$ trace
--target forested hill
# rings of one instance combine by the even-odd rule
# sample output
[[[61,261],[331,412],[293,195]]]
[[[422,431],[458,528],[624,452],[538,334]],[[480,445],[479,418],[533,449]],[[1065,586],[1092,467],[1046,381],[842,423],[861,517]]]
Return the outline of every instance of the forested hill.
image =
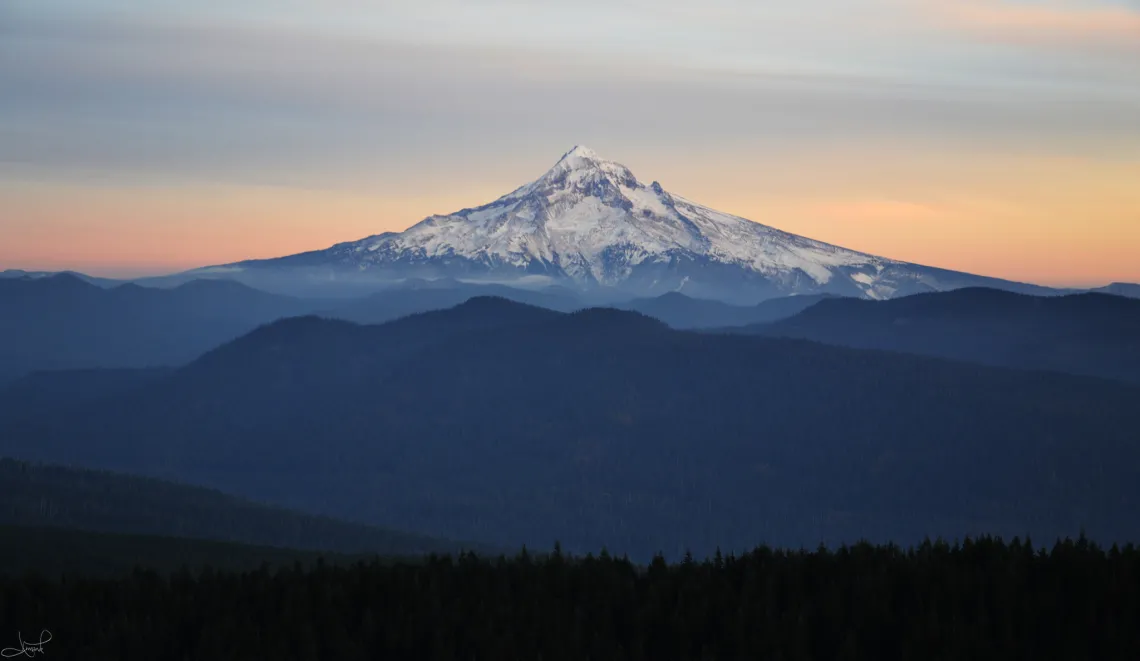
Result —
[[[1036,546],[985,539],[954,544],[926,543],[907,551],[894,546],[859,545],[831,551],[791,552],[766,549],[668,565],[658,558],[646,568],[609,556],[572,558],[561,555],[485,560],[470,556],[430,558],[423,562],[336,564],[236,572],[139,572],[112,580],[0,577],[0,619],[15,645],[18,630],[27,641],[48,630],[45,658],[213,661],[332,659],[339,661],[382,659],[430,661],[522,659],[636,661],[779,659],[786,661],[934,660],[1131,661],[1140,657],[1140,552],[1133,548],[1103,550],[1082,540]]]
[[[398,555],[455,551],[465,546],[418,535],[406,534],[258,504],[212,490],[141,477],[0,459],[0,525],[47,526],[80,530],[193,538],[309,550]]]

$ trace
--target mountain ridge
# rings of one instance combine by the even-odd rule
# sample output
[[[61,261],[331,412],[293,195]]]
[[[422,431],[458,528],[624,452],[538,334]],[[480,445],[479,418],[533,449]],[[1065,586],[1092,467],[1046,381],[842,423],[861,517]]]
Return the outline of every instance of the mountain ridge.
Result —
[[[723,330],[732,333],[751,333],[773,337],[790,337],[855,348],[898,351],[998,366],[1057,371],[1140,383],[1140,300],[1107,293],[1091,292],[1052,297],[1035,297],[986,288],[965,288],[947,292],[930,293],[885,301],[850,299],[826,299],[795,315],[772,323]]]
[[[215,280],[185,283],[171,288],[152,288],[129,283],[103,288],[75,274],[57,274],[40,278],[0,278],[0,385],[39,370],[109,367],[138,368],[183,364],[221,343],[244,334],[263,321],[313,311],[325,306],[322,302],[298,299],[257,290],[239,282]]]

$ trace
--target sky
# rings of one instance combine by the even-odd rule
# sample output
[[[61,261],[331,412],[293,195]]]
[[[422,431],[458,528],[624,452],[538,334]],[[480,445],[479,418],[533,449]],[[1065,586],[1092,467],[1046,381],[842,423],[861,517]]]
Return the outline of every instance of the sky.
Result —
[[[1017,280],[1070,287],[1140,280],[1140,0],[576,0],[198,0],[0,0],[0,268],[74,269],[98,275],[136,276],[298,252],[405,228],[427,216],[484,204],[543,174],[570,147],[581,143],[680,196],[778,228],[886,257]]]

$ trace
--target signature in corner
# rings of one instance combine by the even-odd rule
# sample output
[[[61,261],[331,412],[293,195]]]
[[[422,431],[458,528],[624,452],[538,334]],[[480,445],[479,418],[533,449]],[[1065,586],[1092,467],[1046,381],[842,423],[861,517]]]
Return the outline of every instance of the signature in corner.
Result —
[[[18,633],[19,647],[0,650],[0,655],[4,658],[11,658],[25,655],[29,657],[33,657],[38,654],[44,654],[43,646],[52,640],[51,632],[45,629],[41,631],[39,640],[33,642],[23,641],[22,634]]]

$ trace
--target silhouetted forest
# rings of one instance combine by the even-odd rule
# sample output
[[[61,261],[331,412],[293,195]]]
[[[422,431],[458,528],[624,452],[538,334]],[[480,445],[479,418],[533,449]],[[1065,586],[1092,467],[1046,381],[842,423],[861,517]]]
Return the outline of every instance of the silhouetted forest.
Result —
[[[360,562],[349,566],[324,564],[240,572],[179,572],[171,575],[140,569],[120,579],[0,577],[0,636],[32,640],[45,628],[52,636],[44,651],[48,657],[99,660],[387,659],[404,660],[713,660],[996,659],[1131,660],[1140,657],[1140,553],[1133,547],[1104,550],[1084,540],[1058,542],[1049,552],[1016,540],[1009,544],[985,538],[953,545],[928,542],[916,548],[861,545],[834,550],[787,552],[767,548],[669,565],[659,557],[645,568],[610,556],[571,558],[557,551],[540,558],[523,553],[510,559],[432,557],[417,563]]]

